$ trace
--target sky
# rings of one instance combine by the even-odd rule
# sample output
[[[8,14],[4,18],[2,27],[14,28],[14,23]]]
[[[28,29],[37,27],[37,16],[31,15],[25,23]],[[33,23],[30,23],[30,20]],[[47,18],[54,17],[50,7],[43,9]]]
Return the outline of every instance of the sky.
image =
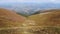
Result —
[[[33,3],[42,3],[40,4],[45,3],[60,3],[60,0],[0,0],[0,5],[4,8],[9,8],[10,6],[11,9],[15,9],[16,7],[20,7],[21,9],[20,5],[13,5],[13,2],[14,3],[18,3],[22,2],[22,3],[26,2]],[[5,7],[6,4],[7,7]],[[11,3],[12,5],[10,5]],[[34,4],[33,6],[35,6]],[[59,4],[58,6],[60,6]],[[54,5],[53,7],[55,7]],[[19,8],[18,10],[20,10]],[[10,4],[9,5],[9,3],[10,3]],[[3,5],[2,6],[2,4],[3,4]],[[29,6],[30,6],[30,5],[29,4]],[[42,6],[43,8],[43,5]],[[50,4],[50,6],[51,6],[51,5]],[[40,10],[40,7],[39,8]],[[24,11],[25,11],[25,10],[24,9]]]
[[[9,3],[14,2],[32,2],[43,3],[49,3],[47,2],[56,3],[60,3],[60,0],[0,0],[0,3],[7,3],[11,2]]]

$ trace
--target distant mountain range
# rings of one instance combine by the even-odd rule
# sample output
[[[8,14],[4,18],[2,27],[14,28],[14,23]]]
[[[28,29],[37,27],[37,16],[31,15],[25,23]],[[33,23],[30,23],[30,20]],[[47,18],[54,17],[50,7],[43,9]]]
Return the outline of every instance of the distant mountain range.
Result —
[[[5,3],[1,4],[0,2],[0,7],[3,8],[1,7],[10,9],[15,10],[17,11],[15,12],[18,12],[22,14],[28,14],[29,15],[34,13],[38,11],[39,10],[49,9],[50,7],[50,9],[53,8],[59,8],[60,10],[60,3]]]

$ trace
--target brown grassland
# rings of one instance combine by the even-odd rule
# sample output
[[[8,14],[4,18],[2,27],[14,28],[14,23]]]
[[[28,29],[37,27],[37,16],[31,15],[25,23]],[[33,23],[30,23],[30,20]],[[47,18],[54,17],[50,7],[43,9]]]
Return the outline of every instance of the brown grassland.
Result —
[[[33,30],[35,33],[36,34],[60,34],[60,10],[58,9],[59,10],[56,9],[54,10],[45,10],[45,12],[42,12],[42,13],[30,16],[29,17],[28,19],[35,21],[36,26],[30,29]],[[39,27],[40,25],[39,30],[38,29],[38,25]],[[34,28],[36,28],[37,26],[37,29]],[[37,33],[35,32],[39,32]],[[35,30],[34,31],[34,29],[35,29]],[[36,31],[36,30],[37,30],[38,31]]]
[[[11,10],[7,10],[7,9],[0,8],[0,34],[21,34],[20,30],[23,31],[20,29],[19,29],[21,25],[25,20],[26,18],[22,16],[17,14]]]
[[[26,18],[22,16],[17,14],[11,10],[7,10],[7,9],[0,8],[0,34],[60,34],[60,10],[59,9],[51,10],[45,10],[45,12],[43,11],[42,13],[33,15],[28,17],[29,18]]]

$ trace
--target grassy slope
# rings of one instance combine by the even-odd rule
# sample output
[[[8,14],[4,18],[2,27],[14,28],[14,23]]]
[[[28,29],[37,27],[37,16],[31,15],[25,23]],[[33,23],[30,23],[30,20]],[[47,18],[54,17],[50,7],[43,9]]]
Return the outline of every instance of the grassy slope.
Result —
[[[48,11],[52,11],[50,12],[46,12],[35,15],[29,16],[28,20],[29,19],[33,20],[37,23],[36,24],[40,26],[40,25],[45,26],[60,26],[60,10],[46,10]]]
[[[26,30],[28,33],[25,33],[25,34],[60,34],[60,10],[47,10],[47,11],[39,14],[33,15],[28,17],[28,19],[32,20],[33,22],[30,21],[30,22],[29,21],[25,23],[28,28],[26,28]],[[32,24],[29,24],[29,23],[32,23]],[[36,25],[33,25],[33,23]],[[54,27],[54,26],[57,26],[57,27]],[[51,27],[49,27],[50,25]],[[48,12],[47,12],[48,11]],[[50,11],[51,11],[51,12]],[[47,26],[48,26],[48,27]]]
[[[11,11],[12,10],[8,10],[6,9],[0,8],[0,27],[6,27],[19,26],[24,20],[25,22],[25,17],[22,16],[17,14],[16,13]]]

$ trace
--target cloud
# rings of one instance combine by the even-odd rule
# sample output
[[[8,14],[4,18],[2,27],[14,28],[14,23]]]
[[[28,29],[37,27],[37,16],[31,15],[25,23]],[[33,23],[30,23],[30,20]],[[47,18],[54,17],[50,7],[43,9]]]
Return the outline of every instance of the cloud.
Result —
[[[60,3],[60,0],[49,0],[53,3]]]
[[[5,3],[14,2],[31,2],[42,3],[50,3],[48,2],[55,3],[60,3],[60,0],[0,0],[0,4],[1,3],[7,2]]]

